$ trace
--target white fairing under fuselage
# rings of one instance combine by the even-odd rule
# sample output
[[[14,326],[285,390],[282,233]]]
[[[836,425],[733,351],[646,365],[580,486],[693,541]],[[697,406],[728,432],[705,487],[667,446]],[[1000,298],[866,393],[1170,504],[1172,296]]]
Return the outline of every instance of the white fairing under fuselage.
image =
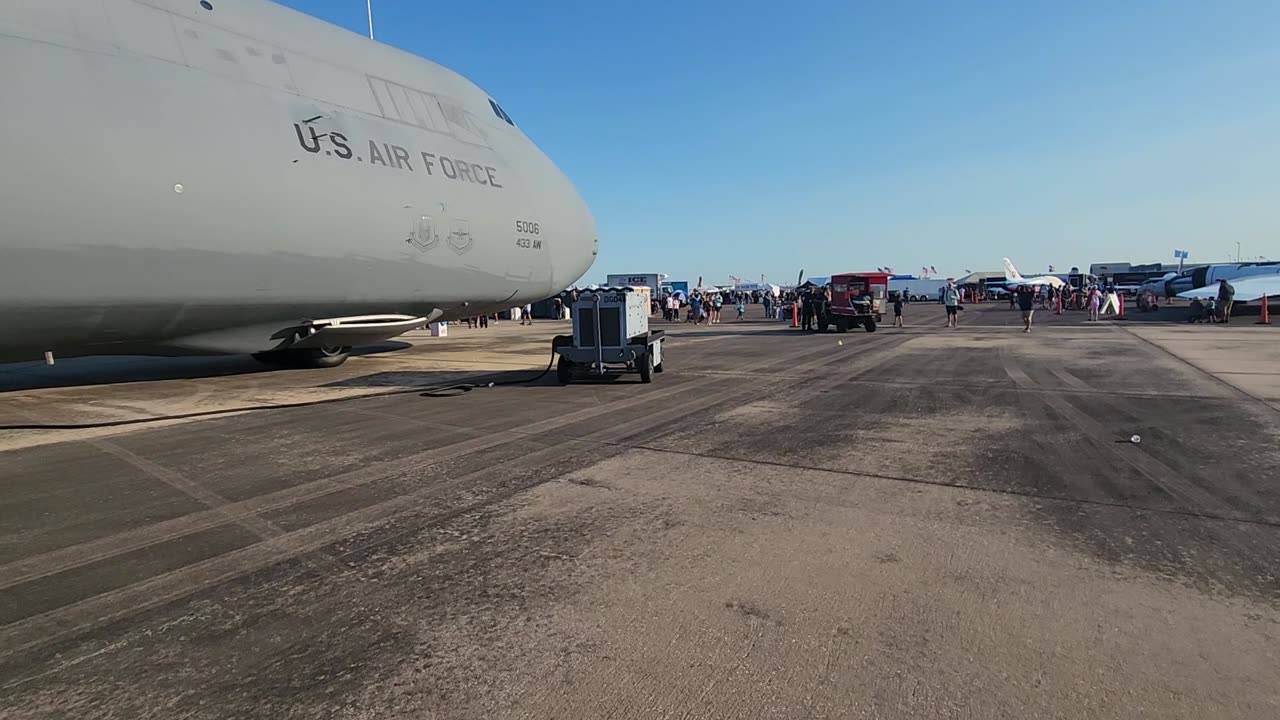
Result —
[[[256,0],[7,0],[0,8],[0,85],[5,129],[0,138],[0,359],[35,359],[46,349],[62,355],[133,352],[257,352],[278,346],[277,332],[306,319],[389,314],[455,319],[547,298],[579,279],[595,259],[595,222],[571,183],[485,92],[450,70],[273,3]]]
[[[1220,280],[1234,281],[1241,278],[1263,276],[1280,276],[1280,262],[1265,262],[1213,264],[1187,270],[1166,281],[1165,290],[1168,297],[1174,297],[1195,289],[1212,286],[1216,287]]]

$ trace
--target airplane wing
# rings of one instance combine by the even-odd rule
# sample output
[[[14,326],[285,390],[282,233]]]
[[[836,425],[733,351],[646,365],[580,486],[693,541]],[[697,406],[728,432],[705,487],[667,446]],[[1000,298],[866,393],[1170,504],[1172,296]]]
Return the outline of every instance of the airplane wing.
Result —
[[[1235,300],[1242,301],[1251,301],[1259,299],[1264,296],[1280,298],[1280,275],[1268,275],[1266,276],[1248,277],[1230,282],[1235,290]],[[1186,298],[1202,298],[1217,297],[1219,285],[1215,284],[1179,293],[1177,297]]]

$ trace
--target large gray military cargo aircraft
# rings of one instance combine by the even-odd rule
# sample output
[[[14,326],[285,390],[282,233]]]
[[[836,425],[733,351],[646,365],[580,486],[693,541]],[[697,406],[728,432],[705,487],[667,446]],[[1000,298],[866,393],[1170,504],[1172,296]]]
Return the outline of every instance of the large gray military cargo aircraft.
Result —
[[[0,5],[0,314],[0,361],[39,359],[46,350],[61,355],[250,353],[291,364],[329,366],[342,362],[353,345],[385,339],[431,322],[488,313],[550,296],[579,280],[595,259],[597,230],[589,211],[572,184],[522,132],[495,99],[454,71],[265,0],[5,0]]]

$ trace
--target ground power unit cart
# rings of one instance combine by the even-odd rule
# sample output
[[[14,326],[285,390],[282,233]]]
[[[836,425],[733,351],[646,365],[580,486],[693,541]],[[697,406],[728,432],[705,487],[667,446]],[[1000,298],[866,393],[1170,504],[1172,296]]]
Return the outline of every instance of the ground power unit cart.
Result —
[[[639,373],[641,382],[650,383],[655,373],[663,372],[663,343],[666,337],[662,330],[649,330],[650,304],[646,294],[625,286],[582,291],[572,307],[573,335],[553,338],[553,348],[559,356],[557,363],[557,377],[562,384],[570,383],[577,377],[615,375],[621,373]]]

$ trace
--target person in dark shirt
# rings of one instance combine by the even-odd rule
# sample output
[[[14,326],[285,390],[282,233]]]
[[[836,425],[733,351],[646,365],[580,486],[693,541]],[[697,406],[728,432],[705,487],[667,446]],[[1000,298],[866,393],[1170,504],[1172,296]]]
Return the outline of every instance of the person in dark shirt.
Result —
[[[1218,304],[1221,309],[1221,323],[1228,323],[1232,308],[1234,299],[1234,287],[1225,279],[1219,280],[1218,299]]]
[[[1034,311],[1034,304],[1036,296],[1036,292],[1035,288],[1029,285],[1020,285],[1016,292],[1018,305],[1022,313],[1022,317],[1024,324],[1024,332],[1029,333],[1031,332],[1032,319]]]
[[[1188,317],[1186,322],[1191,323],[1200,323],[1206,319],[1205,310],[1205,306],[1200,298],[1193,298],[1190,304]]]
[[[904,294],[900,293],[895,296],[893,301],[894,323],[894,327],[904,328],[902,316],[903,307],[905,300]]]

